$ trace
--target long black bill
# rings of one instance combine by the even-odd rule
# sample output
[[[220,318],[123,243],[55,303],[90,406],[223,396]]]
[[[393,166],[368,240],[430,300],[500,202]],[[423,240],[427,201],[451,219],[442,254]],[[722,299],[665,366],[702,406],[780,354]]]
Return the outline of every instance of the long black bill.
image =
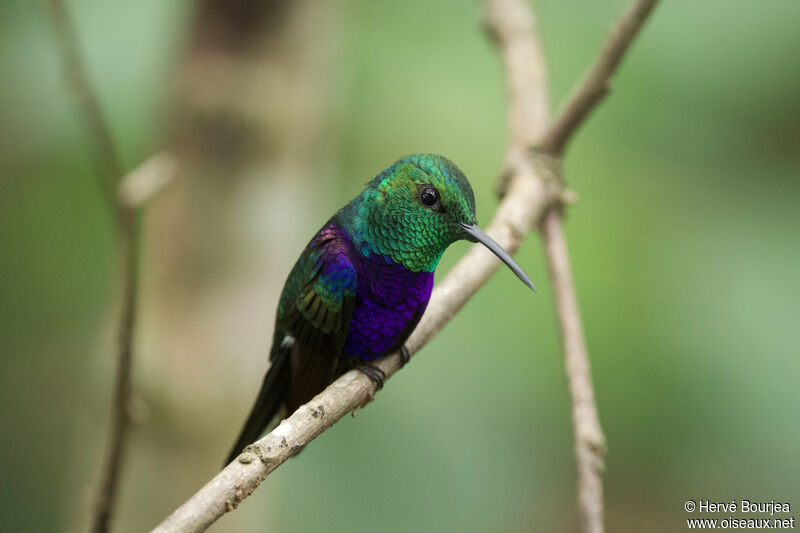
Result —
[[[536,290],[532,282],[522,269],[503,248],[476,225],[470,225],[461,223],[461,226],[463,230],[485,246],[506,264],[517,276],[521,281],[535,292]]]

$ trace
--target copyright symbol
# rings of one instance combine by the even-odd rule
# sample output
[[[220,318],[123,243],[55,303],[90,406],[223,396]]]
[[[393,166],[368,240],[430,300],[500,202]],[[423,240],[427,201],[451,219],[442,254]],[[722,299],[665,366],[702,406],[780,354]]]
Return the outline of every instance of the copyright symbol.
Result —
[[[687,500],[684,506],[686,511],[689,512],[694,512],[696,508],[696,503],[692,500]]]

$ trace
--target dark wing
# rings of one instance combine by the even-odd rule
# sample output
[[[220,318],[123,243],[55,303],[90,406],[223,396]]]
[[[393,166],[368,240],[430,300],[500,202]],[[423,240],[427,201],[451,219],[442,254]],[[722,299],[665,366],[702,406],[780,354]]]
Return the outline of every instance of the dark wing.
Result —
[[[320,231],[310,243],[295,265],[285,285],[280,300],[271,356],[271,366],[265,377],[256,401],[240,434],[228,457],[226,464],[231,462],[245,447],[256,440],[274,416],[281,404],[285,404],[290,414],[326,387],[335,377],[352,316],[356,285],[356,273],[348,258],[349,245],[340,228],[330,223]]]
[[[291,412],[320,392],[336,377],[344,344],[349,328],[355,300],[357,277],[349,258],[350,248],[342,230],[333,224],[329,224],[321,230],[311,242],[293,271],[280,302],[278,322],[291,338],[290,371],[289,391],[286,400],[287,408]]]

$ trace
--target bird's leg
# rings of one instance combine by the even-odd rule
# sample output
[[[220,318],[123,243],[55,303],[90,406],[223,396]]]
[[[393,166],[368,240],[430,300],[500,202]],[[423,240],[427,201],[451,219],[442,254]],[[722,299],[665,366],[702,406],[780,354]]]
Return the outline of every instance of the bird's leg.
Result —
[[[369,364],[365,363],[359,363],[355,365],[355,368],[364,374],[374,382],[377,386],[377,390],[382,390],[386,376],[384,371],[379,368]]]
[[[405,344],[400,348],[401,363],[401,367],[399,368],[402,368],[409,362],[410,358],[410,354],[408,349]]]
[[[367,376],[372,381],[376,384],[376,390],[371,390],[369,396],[362,405],[359,406],[354,409],[351,414],[354,417],[358,410],[365,407],[369,403],[374,400],[375,392],[382,389],[386,376],[384,371],[377,367],[367,363],[357,363],[353,367]]]

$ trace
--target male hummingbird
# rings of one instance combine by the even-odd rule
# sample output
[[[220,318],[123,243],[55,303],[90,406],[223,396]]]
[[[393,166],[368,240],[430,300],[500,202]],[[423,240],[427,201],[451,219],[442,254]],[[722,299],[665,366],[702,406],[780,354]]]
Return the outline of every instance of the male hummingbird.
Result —
[[[462,239],[483,244],[507,264],[526,285],[535,290],[529,278],[505,251],[477,226],[473,191],[466,177],[450,160],[438,155],[418,154],[401,158],[368,183],[362,193],[331,217],[310,241],[289,274],[279,301],[269,368],[255,403],[227,462],[231,462],[245,447],[256,440],[282,405],[292,412],[312,398],[349,369],[357,368],[382,387],[384,376],[382,371],[369,363],[400,349],[405,364],[409,357],[403,345],[423,315],[432,291],[434,271],[444,251],[451,243]]]

